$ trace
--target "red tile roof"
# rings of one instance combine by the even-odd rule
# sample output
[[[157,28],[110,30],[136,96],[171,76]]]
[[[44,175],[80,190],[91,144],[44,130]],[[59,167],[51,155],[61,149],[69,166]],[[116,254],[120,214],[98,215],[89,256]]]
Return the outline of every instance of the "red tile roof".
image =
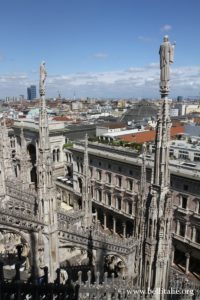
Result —
[[[153,141],[155,140],[156,131],[154,130],[149,130],[151,131],[140,132],[132,134],[128,134],[123,136],[120,136],[119,139],[124,141],[129,142],[141,143]],[[184,133],[184,127],[182,126],[171,127],[171,138],[172,138],[180,134]]]
[[[73,119],[67,116],[56,116],[52,119],[55,121],[70,121]]]

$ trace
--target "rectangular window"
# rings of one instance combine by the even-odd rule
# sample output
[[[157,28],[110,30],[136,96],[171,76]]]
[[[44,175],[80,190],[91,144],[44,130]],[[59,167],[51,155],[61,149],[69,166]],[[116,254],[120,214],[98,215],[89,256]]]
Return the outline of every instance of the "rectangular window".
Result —
[[[127,187],[129,191],[132,191],[133,187],[133,181],[132,180],[128,180],[128,186]]]
[[[101,190],[97,190],[97,198],[100,203],[102,200],[102,191]]]
[[[117,186],[120,187],[121,187],[122,183],[122,178],[118,176],[117,179]]]
[[[121,210],[121,198],[117,198],[117,202],[118,208],[117,206],[118,210]]]
[[[174,155],[174,150],[171,150],[171,148],[169,153],[170,157],[173,157]]]
[[[187,197],[186,196],[182,196],[182,208],[185,209],[187,208]]]
[[[97,179],[101,181],[102,176],[101,171],[98,170],[97,173]]]
[[[107,183],[111,184],[111,174],[109,172],[107,175]]]
[[[197,229],[196,232],[196,240],[195,238],[196,243],[199,243],[200,245],[200,230]]]
[[[108,201],[108,205],[111,206],[111,194],[108,194],[107,197]]]
[[[183,237],[185,237],[185,228],[186,228],[184,223],[181,223],[180,221],[180,228],[179,235]]]
[[[92,167],[88,170],[90,170],[90,178],[94,177],[93,176],[93,168]]]
[[[128,212],[131,216],[132,214],[132,203],[128,202]]]

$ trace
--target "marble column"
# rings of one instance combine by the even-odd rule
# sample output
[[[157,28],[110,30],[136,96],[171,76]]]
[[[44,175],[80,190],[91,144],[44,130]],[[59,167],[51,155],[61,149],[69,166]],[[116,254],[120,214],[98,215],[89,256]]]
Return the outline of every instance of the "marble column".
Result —
[[[114,207],[115,207],[115,198],[111,192],[111,206]],[[113,191],[112,190],[112,192],[113,192]]]
[[[122,226],[123,224],[123,237],[126,238],[126,222],[123,222]]]
[[[107,216],[105,212],[104,214],[104,229],[108,228],[107,227]]]
[[[136,232],[136,220],[134,220],[134,222],[132,224],[133,227],[132,232],[132,236],[135,236]]]
[[[192,241],[195,242],[196,238],[196,229],[194,225],[192,228]]]
[[[178,236],[180,233],[180,222],[181,221],[177,220],[176,233]]]
[[[116,233],[116,218],[113,217],[113,233]]]
[[[148,281],[148,288],[151,288],[151,271],[152,265],[151,260],[149,264],[149,268]]]
[[[185,234],[184,238],[188,238],[188,227],[189,223],[187,222],[186,221],[185,228]]]
[[[96,222],[98,222],[98,210],[96,208]]]
[[[174,262],[175,250],[175,246],[172,246],[171,259],[171,264],[172,266]]]
[[[186,258],[186,263],[185,274],[187,275],[189,272],[190,256],[190,254],[188,253],[185,254]]]

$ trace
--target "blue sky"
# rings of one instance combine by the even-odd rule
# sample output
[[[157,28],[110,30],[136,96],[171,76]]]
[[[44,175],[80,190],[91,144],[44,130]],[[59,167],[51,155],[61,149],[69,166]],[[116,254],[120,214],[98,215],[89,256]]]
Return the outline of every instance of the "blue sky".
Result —
[[[172,67],[171,94],[174,97],[178,95],[200,95],[200,17],[200,0],[170,0],[166,1],[158,0],[0,0],[0,97],[26,94],[26,87],[30,84],[38,84],[38,75],[39,65],[42,60],[46,61],[48,75],[47,88],[47,95],[55,97],[59,90],[64,97],[73,97],[74,91],[78,97],[133,97],[159,97],[158,87],[159,83],[159,63],[158,49],[164,35],[168,34],[172,42],[176,40],[175,61]]]

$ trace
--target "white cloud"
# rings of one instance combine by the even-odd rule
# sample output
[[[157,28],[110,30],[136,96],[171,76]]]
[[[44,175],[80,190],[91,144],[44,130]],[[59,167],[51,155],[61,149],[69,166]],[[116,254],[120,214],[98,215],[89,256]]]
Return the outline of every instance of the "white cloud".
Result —
[[[139,67],[130,67],[129,69],[123,70],[94,73],[71,74],[62,76],[51,77],[51,81],[48,81],[49,89],[55,89],[58,87],[63,88],[63,91],[76,90],[79,95],[87,96],[117,96],[121,97],[138,96],[143,96],[148,97],[155,96],[159,97],[159,78],[160,74],[159,65],[156,63],[152,63],[147,66],[138,68]],[[200,67],[190,66],[192,67],[184,67],[172,68],[171,73],[171,91],[173,95],[179,94],[182,95],[199,94],[200,88]]]
[[[172,30],[172,26],[168,24],[165,24],[165,25],[161,27],[161,31],[163,32],[167,32],[171,30]]]
[[[112,97],[129,97],[133,96],[138,97],[159,97],[159,77],[160,71],[158,63],[150,63],[149,65],[142,67],[131,67],[124,70],[101,72],[93,72],[75,73],[59,75],[48,75],[47,80],[47,88],[46,86],[47,95],[52,97],[56,95],[58,90],[60,91],[62,95],[68,97],[73,96],[74,89],[77,95],[81,96]],[[200,66],[174,67],[172,65],[171,74],[171,78],[170,87],[172,96],[177,95],[181,95],[185,96],[192,95],[199,95],[200,89]],[[13,95],[26,94],[26,88],[31,84],[36,84],[38,87],[38,81],[31,80],[28,74],[8,74],[6,75],[0,75],[0,97],[3,97]]]

